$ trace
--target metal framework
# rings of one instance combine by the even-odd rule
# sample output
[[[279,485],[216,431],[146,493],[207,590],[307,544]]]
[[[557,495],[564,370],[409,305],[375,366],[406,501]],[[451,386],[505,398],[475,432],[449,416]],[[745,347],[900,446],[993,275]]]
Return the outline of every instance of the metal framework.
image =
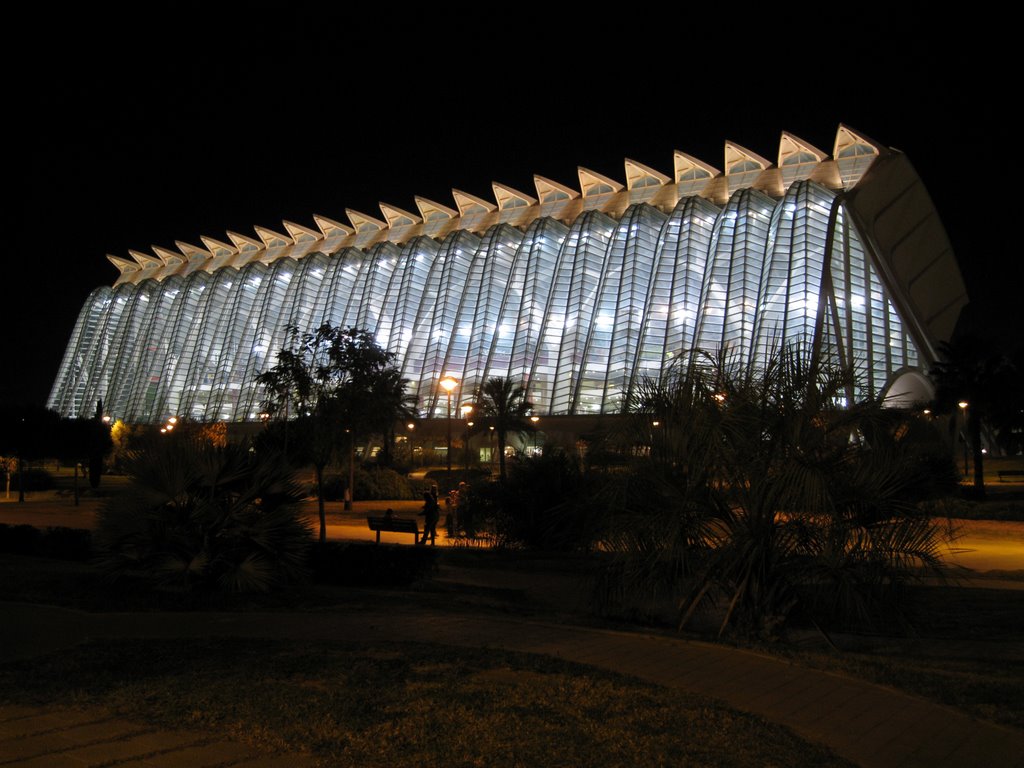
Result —
[[[495,182],[495,204],[455,189],[455,208],[416,197],[417,214],[382,202],[382,219],[347,210],[350,226],[315,215],[316,230],[285,221],[286,235],[256,226],[257,239],[229,232],[231,244],[203,237],[204,248],[178,242],[178,252],[154,247],[155,256],[131,251],[132,260],[109,257],[122,273],[113,287],[97,287],[81,309],[48,404],[65,415],[90,415],[100,398],[113,416],[136,422],[157,422],[172,414],[200,420],[257,420],[262,396],[253,380],[274,363],[289,323],[309,330],[324,322],[368,328],[397,358],[426,415],[444,415],[437,382],[448,374],[461,382],[455,400],[466,399],[489,376],[508,376],[525,384],[539,414],[619,413],[630,391],[643,377],[658,377],[692,351],[724,348],[755,364],[783,343],[827,344],[863,373],[859,396],[891,391],[895,380],[932,359],[934,342],[947,337],[966,296],[948,241],[921,183],[904,156],[840,125],[832,157],[790,134],[782,134],[777,165],[729,141],[723,171],[677,151],[673,177],[626,159],[626,185],[581,167],[579,191],[538,176],[535,197]]]

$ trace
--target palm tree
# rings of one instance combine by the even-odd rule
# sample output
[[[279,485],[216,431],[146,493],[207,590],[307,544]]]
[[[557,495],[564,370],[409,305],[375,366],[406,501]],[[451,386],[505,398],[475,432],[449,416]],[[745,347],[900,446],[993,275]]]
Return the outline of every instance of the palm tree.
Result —
[[[373,405],[373,419],[376,431],[382,436],[382,447],[380,455],[380,465],[391,466],[391,449],[395,441],[395,424],[405,422],[417,418],[417,397],[407,391],[408,379],[403,378],[399,369],[390,367],[382,371],[371,385],[371,401]]]
[[[286,462],[268,451],[250,452],[245,444],[214,445],[206,441],[177,433],[170,437],[151,442],[142,450],[131,451],[123,462],[131,483],[125,493],[112,498],[99,514],[97,533],[98,563],[111,579],[134,578],[174,591],[219,590],[234,592],[266,591],[304,577],[311,531],[299,514],[300,491]]]
[[[500,480],[505,483],[506,477],[505,451],[508,431],[525,432],[535,429],[528,418],[533,407],[523,386],[514,384],[510,378],[494,377],[486,381],[479,390],[473,410],[497,433]]]
[[[841,406],[852,375],[824,361],[816,363],[794,349],[778,352],[763,368],[711,356],[683,371],[675,382],[644,387],[631,402],[634,443],[650,445],[650,451],[638,454],[633,471],[620,476],[631,488],[622,509],[631,534],[608,542],[631,552],[639,569],[645,562],[652,577],[667,573],[683,586],[680,621],[684,625],[707,600],[719,597],[726,603],[720,628],[770,638],[798,611],[816,621],[828,619],[841,625],[858,620],[875,621],[897,606],[901,585],[925,571],[942,573],[941,551],[947,539],[941,527],[919,512],[915,503],[941,491],[929,465],[909,437],[904,415],[884,408],[879,400]]]

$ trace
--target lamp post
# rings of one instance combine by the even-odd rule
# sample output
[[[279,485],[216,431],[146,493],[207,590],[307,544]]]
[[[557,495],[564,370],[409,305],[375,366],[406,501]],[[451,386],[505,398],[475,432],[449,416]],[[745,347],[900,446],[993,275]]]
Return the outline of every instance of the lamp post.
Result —
[[[473,410],[472,404],[463,404],[460,408],[461,415],[466,423],[464,441],[464,472],[468,470],[469,460],[469,429],[472,424],[468,419]]]
[[[536,415],[530,416],[530,420],[534,428],[533,439],[533,456],[535,459],[538,453],[537,438],[537,432],[536,430],[540,417]]]
[[[446,448],[447,470],[447,479],[449,490],[451,486],[451,474],[452,462],[451,458],[452,446],[451,405],[451,395],[458,385],[458,381],[449,375],[441,379],[439,383],[446,393],[447,405],[447,437]]]
[[[960,410],[962,421],[962,430],[961,435],[963,443],[964,471],[965,478],[968,474],[968,446],[967,423],[967,409],[969,404],[966,400],[962,400],[957,403]]]

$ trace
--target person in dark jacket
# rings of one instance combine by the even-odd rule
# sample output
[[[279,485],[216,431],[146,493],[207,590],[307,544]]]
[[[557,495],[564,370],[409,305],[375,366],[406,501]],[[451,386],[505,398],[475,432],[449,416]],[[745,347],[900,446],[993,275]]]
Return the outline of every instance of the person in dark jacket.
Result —
[[[439,505],[436,497],[429,491],[423,493],[424,501],[423,511],[420,514],[425,517],[423,533],[420,542],[422,544],[426,544],[429,535],[431,545],[436,545],[436,528],[439,518]]]

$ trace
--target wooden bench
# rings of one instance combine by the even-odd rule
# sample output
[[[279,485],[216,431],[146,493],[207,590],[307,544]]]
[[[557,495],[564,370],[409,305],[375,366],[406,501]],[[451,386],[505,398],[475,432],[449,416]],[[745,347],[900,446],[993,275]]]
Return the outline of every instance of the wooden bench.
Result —
[[[414,544],[418,544],[420,532],[417,521],[413,519],[378,517],[368,516],[367,521],[368,525],[371,530],[376,532],[376,543],[380,544],[380,535],[382,531],[388,532],[407,533],[413,534],[414,538]]]
[[[1024,476],[1024,470],[999,470],[998,473],[1000,481],[1003,482],[1006,477],[1019,477]]]

